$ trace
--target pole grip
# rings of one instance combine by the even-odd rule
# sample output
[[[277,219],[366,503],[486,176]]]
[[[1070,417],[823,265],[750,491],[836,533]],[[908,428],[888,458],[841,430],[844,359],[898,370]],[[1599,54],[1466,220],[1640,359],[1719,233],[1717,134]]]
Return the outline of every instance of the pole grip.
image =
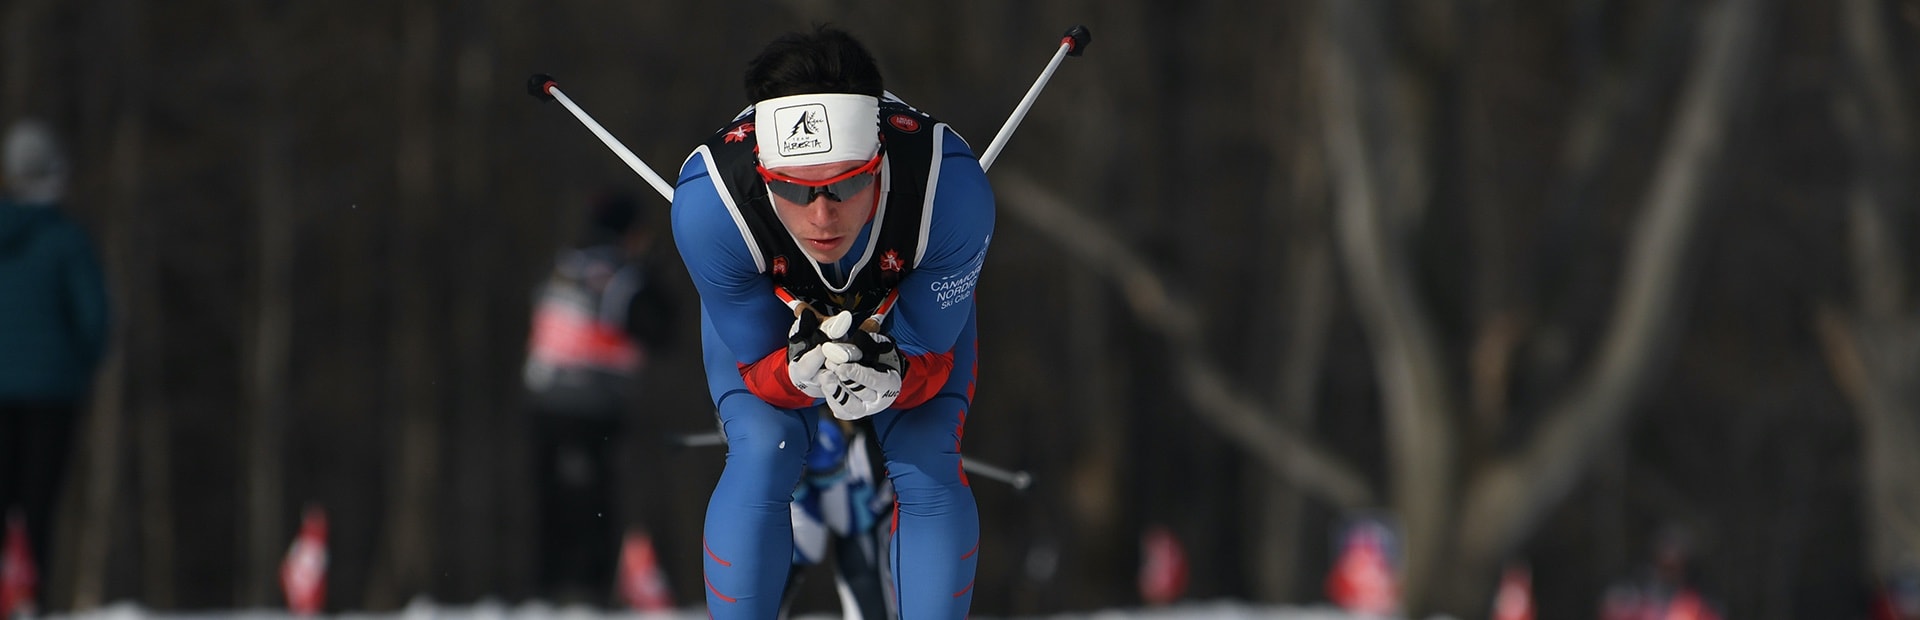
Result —
[[[1094,41],[1089,29],[1083,25],[1077,25],[1065,32],[1062,39],[1063,44],[1070,45],[1069,56],[1077,57],[1084,54],[1088,46]]]
[[[1079,56],[1092,41],[1091,32],[1083,26],[1076,26],[1063,35],[1059,46],[1047,65],[988,146],[979,159],[983,171],[989,170],[1051,77],[1066,56]]]
[[[543,101],[552,101],[555,99],[548,90],[558,85],[557,81],[551,75],[536,73],[529,77],[526,84],[527,90],[530,95]]]

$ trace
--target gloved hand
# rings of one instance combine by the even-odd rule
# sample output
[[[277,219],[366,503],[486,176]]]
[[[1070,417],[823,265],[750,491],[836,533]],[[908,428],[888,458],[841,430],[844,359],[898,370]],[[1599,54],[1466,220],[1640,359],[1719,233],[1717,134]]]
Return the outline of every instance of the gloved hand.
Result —
[[[838,378],[825,368],[826,362],[821,346],[844,334],[852,323],[852,315],[844,311],[822,322],[816,313],[809,310],[797,313],[796,319],[790,327],[787,343],[787,368],[790,380],[795,387],[808,396],[821,397],[825,395],[823,384],[836,382]]]
[[[906,363],[891,339],[884,335],[854,330],[841,339],[818,346],[824,357],[824,368],[832,372],[838,382],[819,382],[824,395],[836,418],[853,421],[890,408],[899,395]]]

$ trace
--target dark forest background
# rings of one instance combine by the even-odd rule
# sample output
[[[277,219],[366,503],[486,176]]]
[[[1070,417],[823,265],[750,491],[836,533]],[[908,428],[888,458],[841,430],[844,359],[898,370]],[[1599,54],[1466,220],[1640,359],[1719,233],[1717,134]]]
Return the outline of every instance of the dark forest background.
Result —
[[[8,0],[0,3],[0,119],[46,117],[67,135],[76,164],[72,208],[102,246],[119,320],[78,453],[49,595],[60,610],[130,599],[163,610],[279,605],[276,569],[306,504],[324,505],[332,518],[331,609],[391,610],[422,594],[444,602],[525,598],[531,577],[531,489],[518,379],[531,291],[597,191],[615,186],[649,199],[648,221],[665,226],[665,204],[560,107],[527,97],[525,76],[544,71],[651,166],[670,176],[692,146],[740,110],[743,64],[773,35],[827,21],[851,30],[878,55],[890,89],[985,147],[1071,25],[1088,24],[1097,42],[1061,68],[992,171],[1001,217],[979,292],[982,364],[966,452],[1037,476],[1031,494],[975,480],[984,528],[975,613],[1004,616],[1135,604],[1140,533],[1166,524],[1192,557],[1192,597],[1312,604],[1322,596],[1335,526],[1353,515],[1387,514],[1402,530],[1408,607],[1482,618],[1502,566],[1529,564],[1542,618],[1592,617],[1606,584],[1641,569],[1659,531],[1690,532],[1696,583],[1735,619],[1864,618],[1870,590],[1920,563],[1920,250],[1916,240],[1920,4],[1912,0],[1409,0],[1052,2],[340,0]],[[669,267],[685,340],[658,360],[625,438],[620,519],[653,531],[678,600],[699,602],[698,528],[721,453],[663,448],[662,435],[710,429],[690,283]]]

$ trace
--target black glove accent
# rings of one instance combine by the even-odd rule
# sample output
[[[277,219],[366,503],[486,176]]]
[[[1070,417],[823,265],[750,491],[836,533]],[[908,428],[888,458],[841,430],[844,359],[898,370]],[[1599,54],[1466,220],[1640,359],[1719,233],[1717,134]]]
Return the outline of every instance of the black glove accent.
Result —
[[[861,355],[858,363],[873,367],[899,371],[904,378],[908,365],[906,358],[900,354],[896,345],[891,339],[883,335],[877,336],[856,328],[840,340],[853,345],[860,350]]]
[[[794,325],[791,329],[787,342],[787,358],[790,363],[797,361],[805,352],[831,340],[820,330],[821,318],[813,311],[804,311],[799,313]]]

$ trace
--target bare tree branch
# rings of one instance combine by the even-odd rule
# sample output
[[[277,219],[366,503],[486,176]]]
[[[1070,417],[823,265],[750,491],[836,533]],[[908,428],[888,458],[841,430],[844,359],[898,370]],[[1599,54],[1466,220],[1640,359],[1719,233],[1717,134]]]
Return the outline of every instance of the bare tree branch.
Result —
[[[1866,543],[1869,562],[1877,577],[1920,563],[1920,449],[1920,406],[1920,324],[1920,319],[1908,318],[1885,321],[1863,321],[1827,306],[1818,314],[1815,326],[1834,375],[1853,405],[1861,424]]]
[[[1914,150],[1913,101],[1907,89],[1908,77],[1899,69],[1881,3],[1870,0],[1845,0],[1839,4],[1843,46],[1849,74],[1845,88],[1839,89],[1838,122],[1851,146],[1851,164],[1856,168],[1849,198],[1849,239],[1860,311],[1875,319],[1884,320],[1899,316],[1908,291],[1899,238],[1893,233],[1901,223],[1892,218],[1896,206],[1911,204],[1911,168]]]
[[[1386,49],[1375,13],[1380,7],[1360,1],[1328,0],[1321,5],[1329,19],[1323,40],[1327,62],[1321,72],[1323,129],[1336,189],[1336,228],[1347,281],[1375,358],[1375,373],[1385,400],[1393,505],[1406,530],[1405,600],[1415,610],[1424,605],[1449,517],[1457,465],[1451,410],[1456,402],[1449,389],[1435,327],[1417,291],[1396,215],[1419,210],[1396,202],[1425,200],[1424,193],[1409,188],[1432,170],[1426,161],[1408,161],[1425,151],[1406,144],[1415,138],[1397,130],[1392,119],[1413,113],[1392,107],[1405,99],[1391,93]]]
[[[1648,24],[1649,33],[1641,42],[1638,66],[1601,72],[1591,86],[1590,93],[1575,100],[1565,143],[1560,156],[1562,172],[1553,207],[1564,210],[1576,209],[1587,202],[1595,190],[1605,164],[1620,146],[1621,130],[1632,112],[1648,107],[1660,89],[1656,86],[1681,68],[1669,60],[1685,51],[1689,4],[1676,2],[1659,4]]]
[[[1703,24],[1695,76],[1686,88],[1628,248],[1626,271],[1596,363],[1568,397],[1550,409],[1546,422],[1517,457],[1502,461],[1468,488],[1462,536],[1466,549],[1508,550],[1533,530],[1549,508],[1568,493],[1602,447],[1628,420],[1632,404],[1658,363],[1662,345],[1683,314],[1679,290],[1687,262],[1685,256],[1734,117],[1751,86],[1773,3],[1767,0],[1727,0],[1714,7]]]
[[[1009,172],[995,181],[1002,212],[1011,214],[1057,242],[1104,277],[1118,284],[1129,306],[1145,325],[1165,337],[1174,353],[1173,363],[1187,399],[1195,406],[1192,412],[1291,482],[1345,511],[1373,506],[1376,502],[1362,475],[1316,440],[1276,422],[1281,418],[1232,387],[1224,372],[1200,351],[1201,334],[1195,311],[1169,294],[1165,280],[1100,223],[1075,212],[1066,202],[1025,175]]]
[[[1850,250],[1855,307],[1848,311],[1824,306],[1815,323],[1834,375],[1850,399],[1862,430],[1863,487],[1865,496],[1864,530],[1870,567],[1878,578],[1920,563],[1920,353],[1920,318],[1914,318],[1908,298],[1908,277],[1902,231],[1910,226],[1915,138],[1909,82],[1890,41],[1891,18],[1884,3],[1867,0],[1845,0],[1837,5],[1848,79],[1835,95],[1835,119],[1848,143],[1852,178],[1848,194],[1847,246]]]

